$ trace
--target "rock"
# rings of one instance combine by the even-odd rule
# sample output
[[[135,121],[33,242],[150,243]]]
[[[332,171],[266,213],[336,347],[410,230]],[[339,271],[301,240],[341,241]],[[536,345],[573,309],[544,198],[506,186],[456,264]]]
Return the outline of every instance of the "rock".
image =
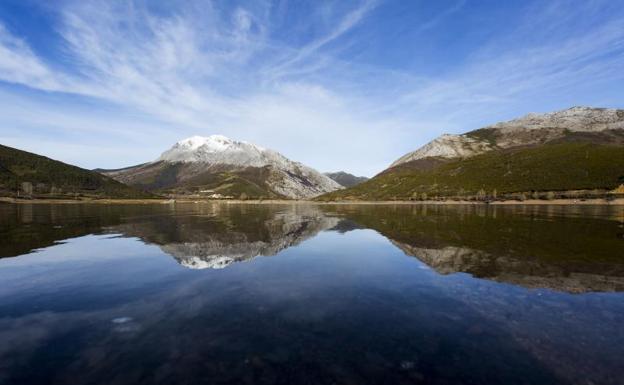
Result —
[[[624,110],[586,107],[572,107],[572,108],[556,112],[541,114],[530,113],[523,117],[506,122],[502,122],[460,135],[453,135],[445,134],[428,143],[417,150],[407,154],[392,163],[390,167],[395,167],[401,164],[425,158],[441,158],[446,159],[471,157],[496,149],[504,149],[519,146],[526,146],[537,145],[561,139],[574,134],[598,134],[610,131],[624,129]]]

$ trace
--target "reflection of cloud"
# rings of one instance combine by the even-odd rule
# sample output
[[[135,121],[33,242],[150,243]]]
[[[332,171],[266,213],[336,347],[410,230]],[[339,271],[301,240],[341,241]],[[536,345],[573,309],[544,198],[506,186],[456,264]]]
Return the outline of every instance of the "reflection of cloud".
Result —
[[[132,321],[132,318],[130,317],[119,317],[111,320],[112,323],[117,324],[123,324]]]
[[[53,311],[0,317],[0,381],[8,382],[22,367],[46,360],[40,369],[46,374],[53,373],[61,378],[110,379],[113,372],[115,383],[137,383],[136,376],[145,361],[154,363],[143,373],[146,382],[159,383],[164,378],[203,375],[232,379],[232,373],[248,373],[254,368],[241,364],[246,359],[257,356],[273,365],[320,364],[312,369],[317,374],[336,374],[324,363],[328,360],[346,367],[341,373],[365,381],[351,364],[352,354],[340,344],[368,354],[356,364],[364,367],[377,361],[368,359],[385,350],[369,339],[382,335],[391,357],[386,359],[400,366],[411,356],[396,358],[396,341],[408,331],[413,335],[426,335],[425,343],[409,350],[418,356],[417,364],[439,359],[436,346],[449,336],[458,355],[496,351],[504,353],[516,352],[515,359],[530,357],[521,346],[547,364],[547,369],[563,373],[563,378],[604,379],[620,370],[610,358],[613,348],[601,335],[611,333],[617,341],[619,330],[604,331],[622,318],[615,314],[610,323],[599,319],[617,310],[612,301],[544,293],[542,297],[532,296],[527,291],[500,286],[495,289],[479,280],[456,280],[452,285],[424,280],[416,287],[395,280],[395,271],[364,272],[363,280],[383,281],[385,289],[354,279],[352,265],[332,264],[336,276],[315,273],[307,264],[295,266],[293,271],[277,271],[273,268],[194,274],[184,269],[167,270],[175,274],[143,277],[149,290],[130,296],[127,291],[131,277],[118,280],[116,292],[109,295],[122,299],[113,304],[103,298],[77,311]],[[363,243],[363,237],[351,238],[348,232],[342,238],[341,253],[347,253],[353,242]],[[58,341],[63,341],[66,354],[47,354]],[[572,317],[564,317],[555,324],[550,323],[553,308]],[[487,338],[468,338],[476,324]],[[315,346],[314,353],[307,349],[299,357],[300,346]],[[552,346],[569,346],[565,351],[552,352]],[[584,357],[585,365],[571,366],[580,356]],[[71,294],[72,290],[57,292],[58,298]],[[575,339],[569,339],[568,331],[574,332]],[[316,255],[306,259],[313,265]],[[361,319],[372,320],[370,327]],[[379,246],[378,235],[372,241]],[[351,277],[344,281],[333,277]],[[363,284],[354,288],[353,281]],[[146,266],[154,262],[145,259]]]
[[[360,206],[341,216],[323,215],[318,207],[289,206],[269,207],[196,205],[176,208],[174,212],[156,208],[132,215],[127,213],[106,224],[110,231],[130,238],[84,237],[42,250],[39,255],[46,262],[71,247],[93,260],[106,253],[118,258],[100,260],[110,266],[95,265],[76,271],[74,265],[51,264],[49,268],[65,274],[45,274],[48,284],[25,282],[28,286],[5,286],[1,303],[10,300],[0,316],[0,382],[15,382],[24,367],[37,367],[44,375],[54,374],[59,382],[79,379],[107,379],[111,383],[164,382],[173,378],[209,378],[225,382],[253,373],[259,367],[279,374],[283,367],[299,379],[310,374],[332,377],[339,366],[339,375],[365,382],[367,378],[358,377],[378,361],[382,369],[418,370],[421,365],[439,362],[439,347],[452,346],[461,359],[486,355],[505,366],[509,358],[527,360],[541,370],[554,370],[565,379],[591,379],[598,383],[609,383],[609,375],[620,374],[619,347],[622,302],[614,295],[574,296],[546,291],[536,291],[460,276],[445,278],[415,268],[408,258],[394,258],[396,250],[375,231],[354,232],[356,216],[372,209]],[[521,274],[549,279],[563,272],[545,262],[490,255],[470,247],[418,244],[394,244],[420,258],[442,274],[462,271],[512,284]],[[179,259],[210,263],[214,256],[245,259],[253,255],[271,255],[308,239],[324,229],[345,232],[317,238],[318,243],[331,238],[329,245],[310,244],[295,250],[296,257],[270,259],[270,263],[244,264],[226,271],[204,271],[200,274],[172,266],[170,258],[136,240],[179,252]],[[446,212],[444,216],[434,216],[439,208],[403,207],[393,217],[389,206],[379,206],[381,213],[373,218],[401,234],[403,226],[419,218],[427,221],[423,231],[403,232],[427,239],[451,232],[456,240],[467,239],[449,228],[460,220]],[[491,212],[483,208],[456,208],[463,216],[492,221]],[[353,352],[364,353],[362,360],[352,361]],[[499,217],[516,208],[497,210]],[[136,251],[140,258],[128,258],[130,250]],[[452,362],[445,369],[463,370]],[[396,348],[398,340],[411,354]],[[17,269],[29,270],[28,265],[12,266]],[[247,358],[259,366],[245,364]],[[396,370],[383,373],[395,377]],[[41,301],[30,307],[33,298]],[[56,346],[65,347],[59,355]],[[574,315],[558,318],[558,314]]]
[[[119,333],[137,333],[141,331],[141,325],[136,322],[132,317],[119,317],[115,318],[111,321],[114,325],[113,330]]]

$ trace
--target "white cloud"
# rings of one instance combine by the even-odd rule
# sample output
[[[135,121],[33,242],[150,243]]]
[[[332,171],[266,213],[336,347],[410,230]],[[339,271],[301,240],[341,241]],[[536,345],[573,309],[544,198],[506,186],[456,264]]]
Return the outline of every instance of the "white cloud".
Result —
[[[176,124],[179,137],[195,133],[206,134],[219,132],[241,139],[254,141],[283,152],[296,159],[323,169],[336,169],[334,160],[319,158],[319,152],[336,153],[342,151],[346,140],[364,151],[367,143],[356,138],[368,131],[371,136],[375,126],[352,115],[355,107],[346,96],[336,94],[319,84],[281,80],[274,68],[285,69],[309,56],[359,23],[375,3],[369,1],[346,13],[338,25],[325,35],[310,42],[302,49],[274,46],[265,41],[267,28],[266,21],[239,6],[226,18],[210,7],[204,9],[198,14],[184,9],[170,16],[157,16],[132,3],[76,3],[62,12],[62,21],[59,30],[66,43],[65,48],[78,70],[72,74],[52,70],[21,41],[5,32],[2,47],[16,56],[14,68],[21,76],[7,76],[3,80],[26,85],[33,88],[67,92],[98,98],[142,111],[157,117],[167,125]],[[389,145],[380,139],[378,163],[387,163],[392,157],[380,150]],[[59,125],[77,126],[56,116],[48,121],[55,122],[48,128],[59,129]],[[375,172],[371,165],[360,168],[367,173]],[[27,71],[23,64],[29,63],[34,70]],[[91,160],[78,163],[93,165]],[[23,143],[15,138],[9,143]],[[45,116],[55,115],[49,109]],[[245,87],[242,93],[235,88]],[[5,44],[15,41],[20,44]]]
[[[64,88],[59,78],[37,57],[23,40],[9,33],[4,26],[0,23],[0,79],[5,81],[29,85],[29,86],[45,90],[60,90]]]
[[[597,17],[598,7],[591,3],[573,8],[560,5],[527,10],[527,18],[475,50],[464,62],[434,78],[424,78],[416,73],[336,59],[341,48],[351,46],[355,29],[364,27],[381,3],[370,0],[347,9],[328,4],[321,21],[309,15],[316,32],[297,44],[274,39],[272,12],[277,12],[269,1],[227,9],[209,2],[187,2],[185,7],[156,13],[141,2],[122,1],[100,2],[71,1],[60,11],[56,26],[64,44],[59,49],[68,60],[63,67],[39,56],[27,43],[0,24],[0,79],[35,89],[83,96],[96,103],[114,104],[121,112],[111,125],[105,113],[93,114],[66,106],[60,108],[46,100],[25,102],[25,97],[9,91],[0,93],[2,124],[24,127],[21,132],[3,133],[1,140],[27,146],[39,126],[54,132],[73,132],[96,138],[107,136],[124,141],[124,149],[142,145],[151,149],[127,156],[128,165],[181,137],[194,134],[220,133],[275,149],[292,158],[323,170],[345,170],[371,175],[417,145],[445,131],[464,131],[519,111],[547,98],[564,103],[571,91],[622,79],[624,64],[624,33],[621,13],[602,23]],[[110,160],[111,148],[83,143],[64,143],[68,136],[48,137],[48,155],[67,153],[73,145],[89,148],[63,160],[93,167],[100,157],[102,167],[118,167],[124,156]],[[415,28],[429,33],[467,7],[461,0]],[[589,23],[571,32],[570,26],[582,17]],[[29,115],[28,108],[36,108],[42,113]]]

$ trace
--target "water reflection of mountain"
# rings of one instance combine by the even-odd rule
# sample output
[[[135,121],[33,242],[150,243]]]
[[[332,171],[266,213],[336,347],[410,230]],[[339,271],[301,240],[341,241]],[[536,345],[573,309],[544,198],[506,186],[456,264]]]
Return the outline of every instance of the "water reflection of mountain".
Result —
[[[258,256],[271,256],[314,236],[322,231],[336,226],[340,220],[335,217],[328,217],[313,206],[294,206],[282,210],[265,206],[256,207],[232,205],[225,206],[212,206],[209,212],[202,211],[189,215],[169,215],[138,222],[125,224],[112,228],[111,231],[118,232],[128,236],[137,237],[147,243],[156,244],[166,253],[172,256],[183,266],[195,269],[211,268],[216,269],[223,268],[235,262],[242,262]]]
[[[435,206],[398,206],[336,206],[324,210],[364,225],[379,232],[407,254],[417,258],[442,275],[460,272],[468,273],[475,277],[532,288],[545,288],[573,293],[624,291],[624,240],[621,236],[624,210],[620,208],[599,207],[575,208],[537,207]]]
[[[600,266],[602,273],[596,272],[594,268],[570,270],[558,265],[538,260],[524,260],[502,255],[493,255],[476,250],[451,246],[439,249],[420,248],[394,241],[392,242],[407,254],[417,258],[439,273],[445,275],[459,272],[468,273],[475,277],[532,288],[545,288],[573,293],[592,292],[603,292],[624,291],[624,275],[621,270],[623,265],[616,265]]]
[[[624,229],[624,207],[487,207],[483,206],[349,205],[324,206],[304,205],[244,205],[209,203],[190,204],[170,205],[0,205],[0,258],[17,256],[73,238],[91,234],[115,233],[138,238],[147,243],[156,245],[183,265],[192,268],[219,268],[255,257],[272,255],[312,237],[324,230],[343,232],[366,228],[375,230],[390,240],[407,254],[417,258],[442,274],[465,272],[477,277],[532,288],[546,288],[575,293],[598,291],[624,291]]]
[[[68,239],[91,234],[114,233],[129,237],[137,237],[147,243],[158,245],[163,251],[172,256],[181,264],[190,268],[222,268],[234,262],[247,260],[259,255],[266,256],[273,255],[289,247],[294,246],[326,229],[336,227],[340,222],[339,218],[326,216],[314,206],[300,205],[242,205],[211,203],[199,204],[184,203],[172,205],[153,204],[145,205],[45,205],[41,204],[27,205],[0,205],[0,258],[17,256],[60,243]]]
[[[0,258],[20,256],[41,248],[49,247],[65,240],[91,234],[101,234],[104,227],[121,223],[132,218],[144,215],[152,215],[157,212],[165,212],[166,208],[161,205],[141,205],[137,206],[121,205],[116,206],[71,204],[51,205],[45,204],[0,204]]]

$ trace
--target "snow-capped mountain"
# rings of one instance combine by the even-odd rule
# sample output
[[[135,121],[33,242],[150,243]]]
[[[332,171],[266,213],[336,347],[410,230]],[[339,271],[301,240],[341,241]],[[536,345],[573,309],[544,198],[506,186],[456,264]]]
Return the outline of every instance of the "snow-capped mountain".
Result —
[[[207,137],[195,136],[179,141],[154,161],[141,165],[124,169],[103,171],[105,174],[130,185],[137,185],[147,189],[186,194],[204,194],[234,198],[245,197],[287,198],[296,199],[308,198],[342,188],[341,186],[328,177],[307,166],[289,159],[277,152],[246,142],[233,140],[221,135],[213,135]]]

